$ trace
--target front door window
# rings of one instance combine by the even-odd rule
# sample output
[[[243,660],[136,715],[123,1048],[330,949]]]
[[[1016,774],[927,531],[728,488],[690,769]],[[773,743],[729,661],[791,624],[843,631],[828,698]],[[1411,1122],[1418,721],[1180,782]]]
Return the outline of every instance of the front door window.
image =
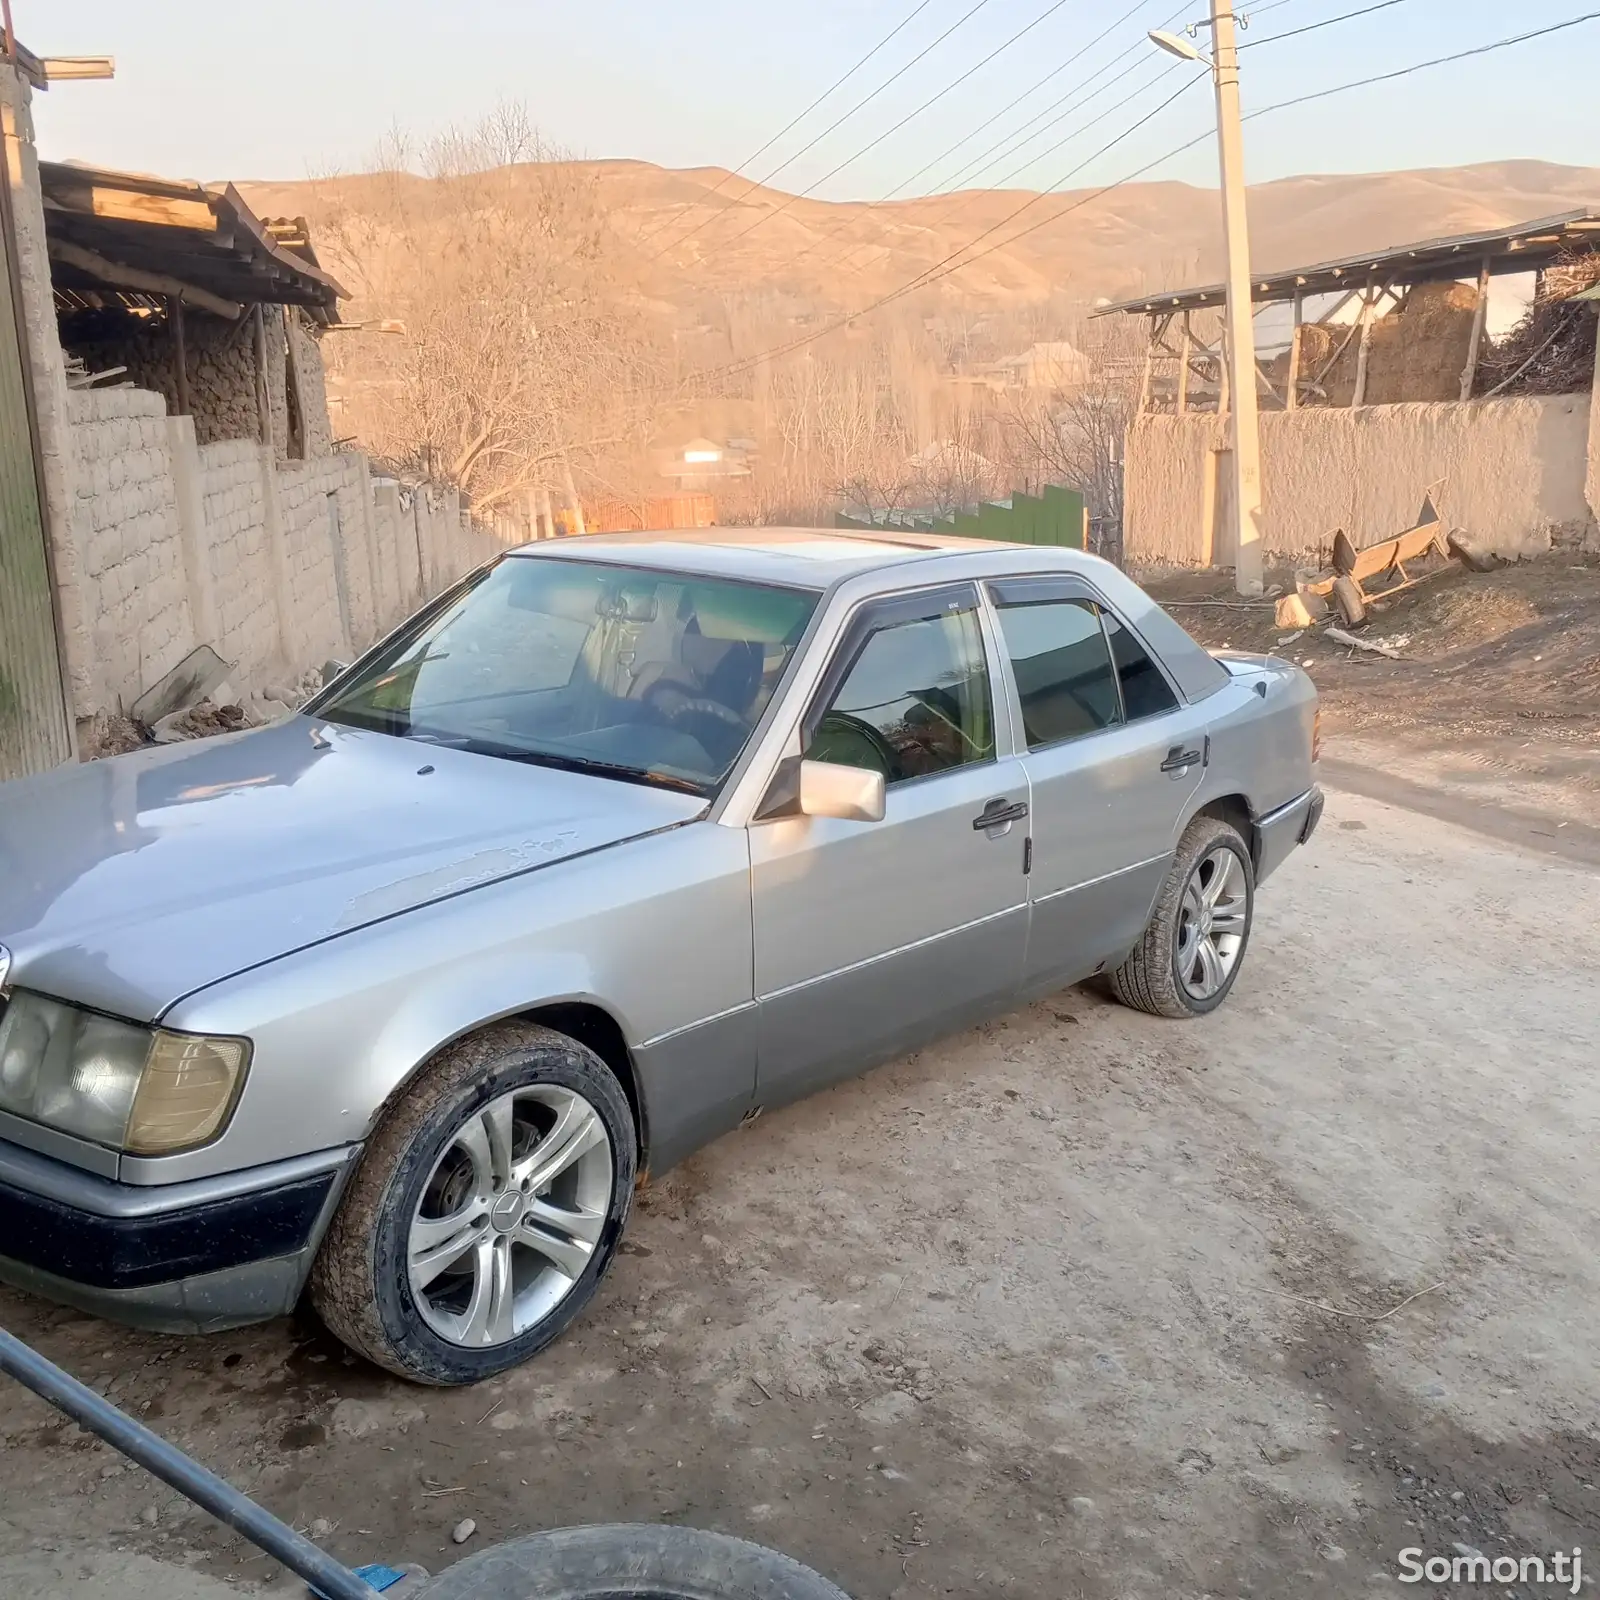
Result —
[[[820,720],[804,754],[809,759],[862,767],[881,772],[889,786],[995,758],[991,687],[977,613],[966,610],[879,627],[870,634]]]

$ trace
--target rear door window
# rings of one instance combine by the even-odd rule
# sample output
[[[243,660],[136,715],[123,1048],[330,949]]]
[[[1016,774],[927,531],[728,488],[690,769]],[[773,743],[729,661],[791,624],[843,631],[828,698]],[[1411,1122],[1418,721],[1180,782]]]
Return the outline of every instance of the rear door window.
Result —
[[[1039,603],[999,604],[998,614],[1019,695],[1027,747],[1030,751],[1107,728],[1122,720],[1117,680],[1098,608],[1088,599],[1058,599]]]
[[[1118,675],[1126,719],[1130,722],[1172,711],[1178,704],[1176,696],[1161,669],[1134,634],[1130,631],[1109,611],[1102,609],[1101,613]]]

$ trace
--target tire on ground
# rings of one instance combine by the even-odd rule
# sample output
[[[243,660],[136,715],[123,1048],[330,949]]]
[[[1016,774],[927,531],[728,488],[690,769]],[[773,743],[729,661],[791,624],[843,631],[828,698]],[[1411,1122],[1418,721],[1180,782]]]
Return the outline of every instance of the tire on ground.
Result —
[[[610,1525],[557,1530],[522,1538],[469,1557],[438,1576],[426,1590],[427,1600],[622,1600],[629,1595],[653,1600],[849,1600],[834,1584],[788,1557],[732,1537],[673,1526]]]
[[[310,1283],[311,1302],[328,1327],[350,1348],[402,1378],[439,1386],[474,1383],[525,1361],[555,1339],[583,1309],[610,1264],[627,1220],[637,1165],[637,1136],[627,1098],[612,1071],[593,1051],[553,1029],[526,1023],[503,1023],[460,1040],[423,1068],[386,1112],[365,1148],[314,1263]],[[406,1250],[409,1222],[435,1163],[454,1133],[475,1110],[511,1090],[538,1083],[554,1083],[577,1091],[598,1111],[612,1143],[613,1173],[610,1218],[581,1277],[548,1316],[506,1343],[475,1351],[452,1345],[427,1327],[412,1297]]]
[[[1173,1019],[1185,1019],[1214,1011],[1227,996],[1243,964],[1253,920],[1254,872],[1249,848],[1236,828],[1219,818],[1202,814],[1191,822],[1182,837],[1141,940],[1129,956],[1108,975],[1114,997],[1131,1008]],[[1182,895],[1199,862],[1220,844],[1232,848],[1242,867],[1247,891],[1246,931],[1231,969],[1217,994],[1203,1001],[1191,997],[1179,979],[1176,957]]]

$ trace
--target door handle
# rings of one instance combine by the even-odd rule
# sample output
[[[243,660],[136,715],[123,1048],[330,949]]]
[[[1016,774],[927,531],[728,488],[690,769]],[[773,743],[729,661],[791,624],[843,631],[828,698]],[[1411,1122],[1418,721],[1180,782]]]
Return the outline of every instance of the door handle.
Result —
[[[1009,825],[1014,822],[1025,820],[1030,815],[1027,802],[1008,802],[1002,798],[989,801],[984,810],[972,821],[974,831],[984,831]]]
[[[1201,763],[1202,755],[1199,750],[1186,750],[1181,746],[1172,746],[1160,768],[1160,772],[1167,773],[1182,772],[1189,767]]]

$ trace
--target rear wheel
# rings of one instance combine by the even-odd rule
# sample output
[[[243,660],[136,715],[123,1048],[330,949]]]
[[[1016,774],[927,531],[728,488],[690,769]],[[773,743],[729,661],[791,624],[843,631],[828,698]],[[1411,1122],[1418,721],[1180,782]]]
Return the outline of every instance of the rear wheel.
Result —
[[[1254,878],[1249,850],[1236,828],[1218,818],[1201,815],[1186,829],[1140,944],[1111,975],[1112,992],[1126,1005],[1157,1015],[1178,1019],[1207,1014],[1222,1003],[1235,981],[1245,953],[1253,917]]]
[[[636,1163],[634,1128],[625,1095],[612,1073],[592,1051],[549,1029],[511,1023],[459,1042],[431,1064],[379,1125],[325,1240],[312,1276],[312,1300],[330,1328],[354,1349],[399,1375],[432,1384],[472,1383],[521,1363],[554,1339],[582,1309],[608,1267],[627,1217]]]

